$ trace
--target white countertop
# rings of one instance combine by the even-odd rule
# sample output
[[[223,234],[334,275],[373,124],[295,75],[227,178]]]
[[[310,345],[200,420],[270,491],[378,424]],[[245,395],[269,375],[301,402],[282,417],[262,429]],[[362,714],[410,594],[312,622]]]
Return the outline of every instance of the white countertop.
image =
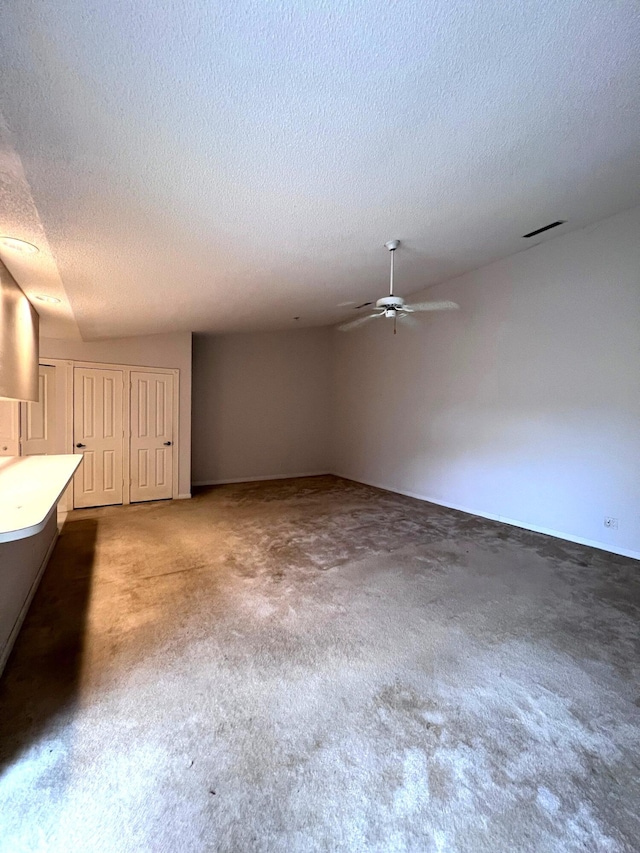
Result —
[[[65,455],[42,455],[23,457],[0,457],[0,543],[24,538],[34,535],[43,529],[50,511],[56,506],[73,475],[82,460],[82,454],[69,454]]]

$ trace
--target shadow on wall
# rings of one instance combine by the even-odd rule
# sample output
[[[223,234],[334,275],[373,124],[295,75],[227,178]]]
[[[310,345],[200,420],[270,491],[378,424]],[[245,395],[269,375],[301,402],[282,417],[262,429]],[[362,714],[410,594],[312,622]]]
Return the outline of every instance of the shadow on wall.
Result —
[[[16,756],[31,748],[36,748],[46,735],[48,741],[73,712],[77,704],[84,647],[85,631],[93,572],[97,524],[95,520],[89,519],[74,523],[73,537],[64,531],[60,536],[0,681],[0,771],[11,765]]]

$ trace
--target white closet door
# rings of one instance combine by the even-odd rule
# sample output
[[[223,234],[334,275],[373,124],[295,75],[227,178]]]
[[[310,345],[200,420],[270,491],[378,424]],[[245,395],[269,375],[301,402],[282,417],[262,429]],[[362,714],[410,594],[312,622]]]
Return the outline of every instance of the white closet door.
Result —
[[[74,368],[74,447],[76,453],[83,453],[83,461],[74,477],[74,504],[75,508],[120,504],[123,500],[123,372],[118,370],[86,368]]]
[[[19,402],[12,400],[0,400],[0,456],[16,456],[20,455],[19,440]]]
[[[131,474],[130,497],[131,502],[154,500],[171,498],[173,493],[173,376],[151,372],[131,371],[131,431],[130,460]]]
[[[56,436],[55,423],[56,406],[55,401],[56,377],[54,366],[39,365],[39,397],[38,402],[25,402],[21,408],[21,434],[22,456],[55,453]]]

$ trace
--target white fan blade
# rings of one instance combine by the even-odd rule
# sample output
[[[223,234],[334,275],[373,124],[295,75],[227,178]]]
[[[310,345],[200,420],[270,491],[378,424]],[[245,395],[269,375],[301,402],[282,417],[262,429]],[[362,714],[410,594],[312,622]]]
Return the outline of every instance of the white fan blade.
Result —
[[[459,309],[459,305],[457,303],[450,301],[435,301],[431,302],[425,302],[407,305],[403,305],[403,310],[410,312],[430,311],[451,310]]]
[[[407,326],[412,327],[416,327],[420,325],[416,318],[413,317],[408,314],[398,314],[398,321]]]
[[[343,331],[347,331],[362,325],[372,319],[381,315],[377,313],[373,313],[365,316],[362,316],[356,319],[338,326],[338,330]]]

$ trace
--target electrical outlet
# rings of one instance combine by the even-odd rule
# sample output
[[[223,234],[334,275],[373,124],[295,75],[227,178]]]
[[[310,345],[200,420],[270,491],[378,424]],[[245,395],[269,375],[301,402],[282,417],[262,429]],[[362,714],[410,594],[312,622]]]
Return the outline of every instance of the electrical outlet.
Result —
[[[618,519],[611,517],[604,517],[604,527],[612,529],[618,529]]]

